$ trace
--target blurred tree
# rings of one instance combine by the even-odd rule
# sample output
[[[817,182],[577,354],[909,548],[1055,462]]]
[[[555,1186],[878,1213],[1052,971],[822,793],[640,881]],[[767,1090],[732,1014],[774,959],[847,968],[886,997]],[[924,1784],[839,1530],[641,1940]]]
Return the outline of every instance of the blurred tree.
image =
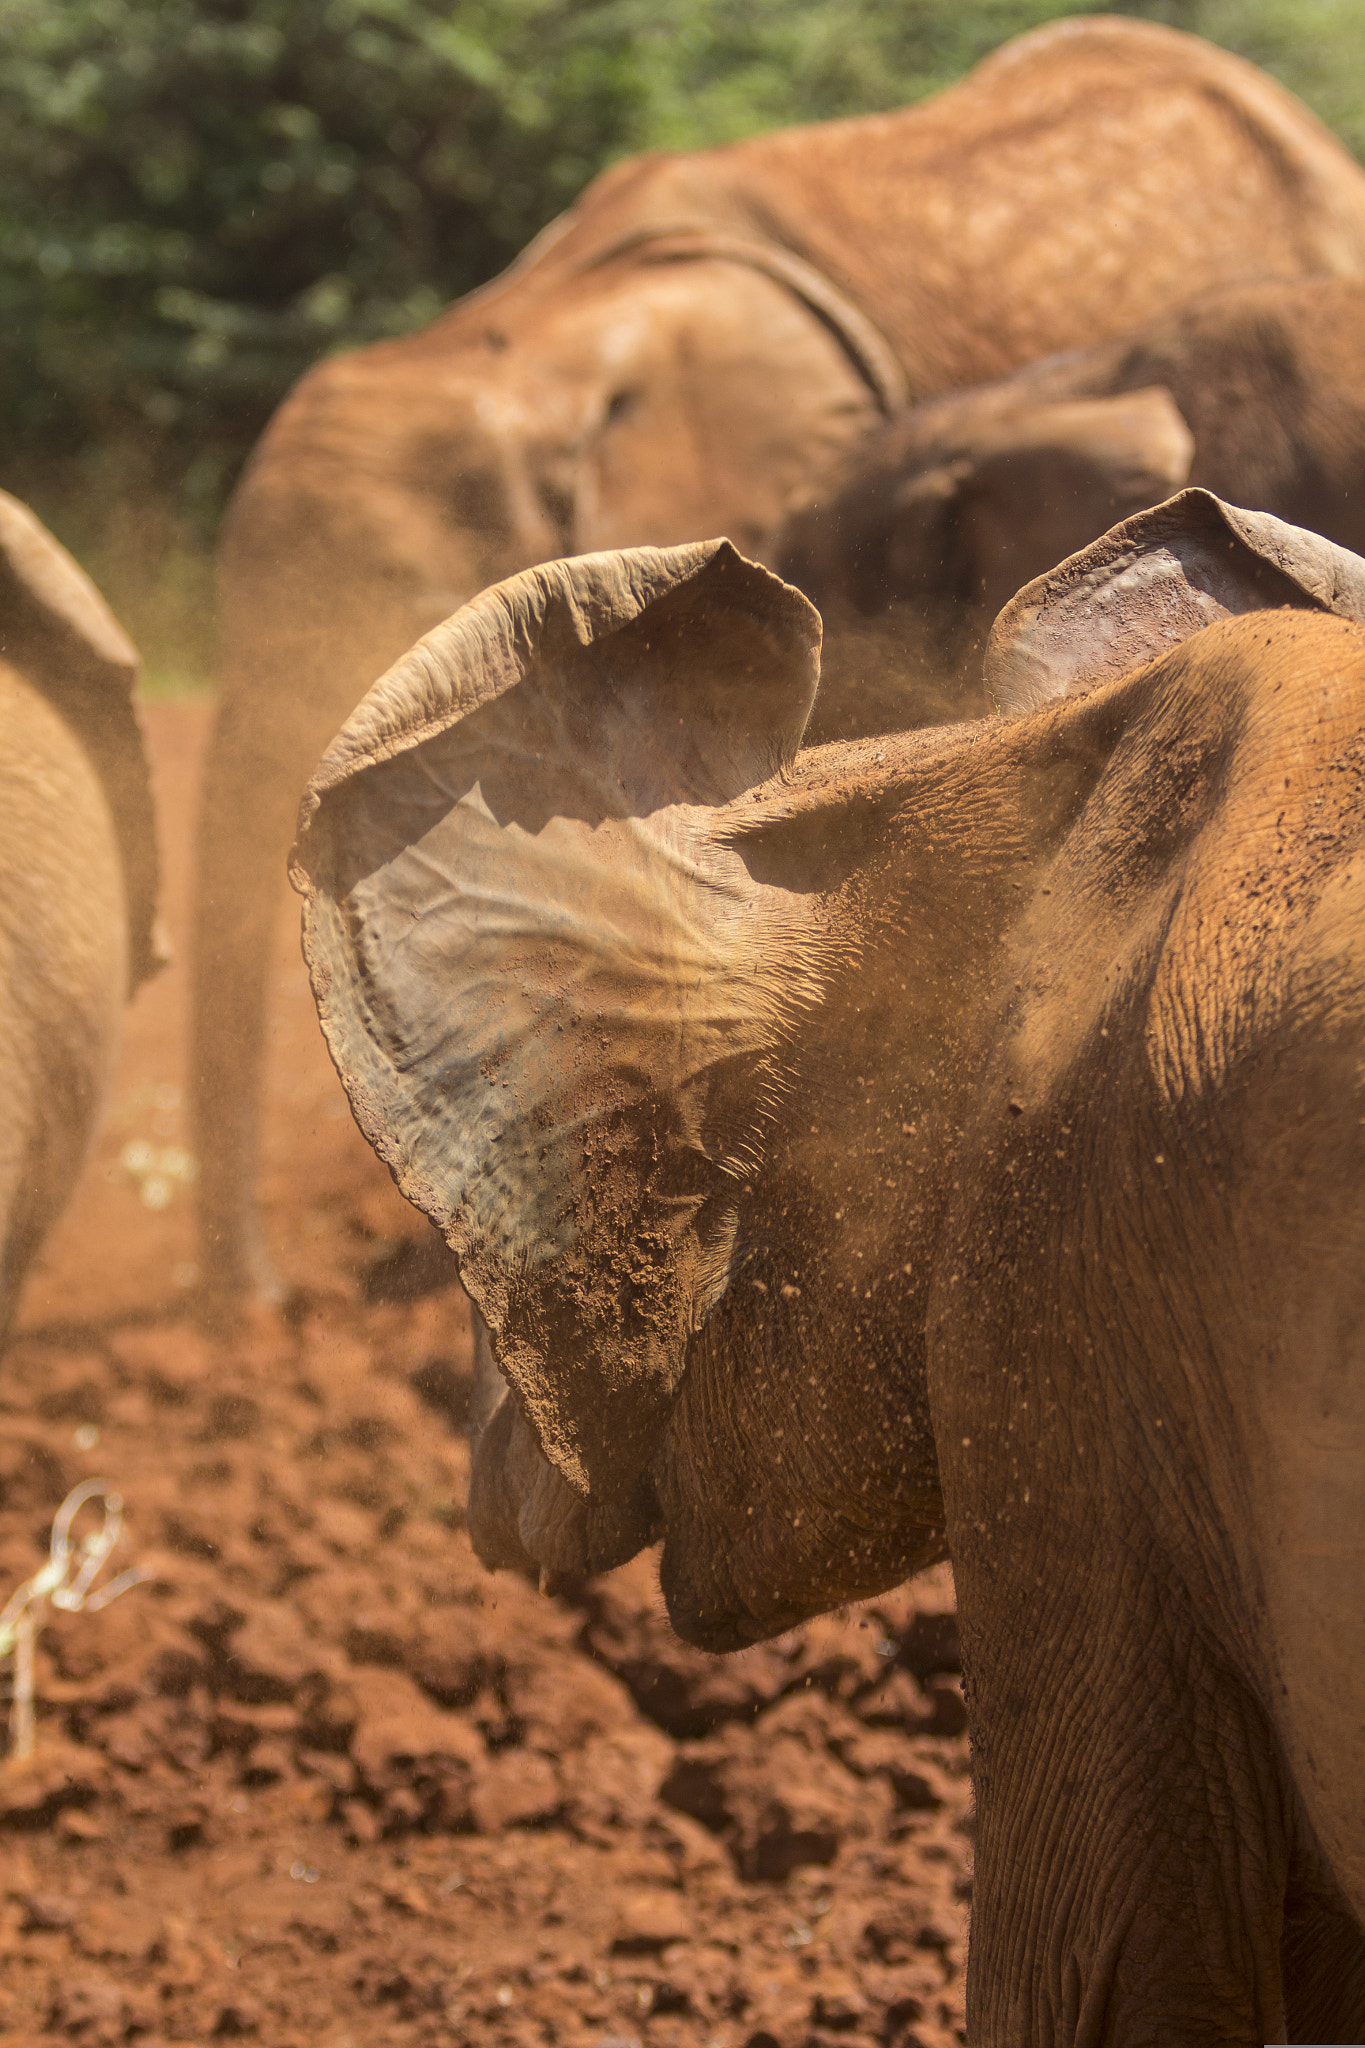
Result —
[[[453,7],[422,0],[0,0],[0,322],[5,440],[67,446],[138,421],[185,443],[191,486],[215,498],[221,470],[245,448],[282,390],[323,349],[421,325],[448,297],[501,267],[539,222],[564,206],[609,152],[628,146],[636,93],[624,27],[557,0],[481,0]]]
[[[896,105],[950,81],[1007,35],[1080,6],[1060,0],[507,0],[0,0],[0,443],[12,455],[94,449],[132,434],[163,446],[191,496],[210,512],[281,392],[321,352],[420,326],[446,301],[494,273],[607,162],[640,147],[692,147],[762,128]],[[1154,0],[1125,8],[1199,30],[1263,62],[1311,100],[1353,145],[1365,142],[1365,0]]]

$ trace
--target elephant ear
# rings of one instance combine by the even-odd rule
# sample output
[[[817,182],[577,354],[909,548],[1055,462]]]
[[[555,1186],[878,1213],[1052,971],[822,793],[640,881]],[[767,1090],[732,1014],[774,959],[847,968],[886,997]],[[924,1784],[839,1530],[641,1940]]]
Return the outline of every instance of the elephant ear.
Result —
[[[1169,497],[1188,477],[1194,450],[1193,437],[1165,387],[1153,387],[1108,397],[1055,403],[1032,410],[1025,421],[997,430],[972,452],[907,478],[894,496],[888,544],[888,581],[892,589],[908,595],[927,564],[944,566],[957,594],[996,612],[1022,585],[1085,545],[1119,519]]]
[[[156,929],[157,853],[149,766],[134,692],[140,665],[136,650],[87,576],[22,502],[0,491],[0,655],[48,698],[82,743],[105,788],[120,848],[128,907],[131,987],[136,988],[166,957]]]
[[[1365,624],[1365,560],[1318,536],[1264,513],[1232,507],[1205,490],[1190,489],[1117,525],[1095,542],[1019,591],[994,622],[984,661],[985,684],[1002,712],[1022,712],[1129,672],[1223,617],[1285,606],[1333,613]]]
[[[651,1458],[680,1382],[687,1339],[722,1291],[758,1097],[773,1092],[762,1071],[800,974],[764,970],[753,941],[752,890],[739,856],[706,830],[711,811],[792,761],[818,681],[819,617],[801,595],[721,541],[550,562],[487,591],[419,644],[373,688],[323,759],[304,798],[292,877],[304,900],[305,950],[324,1031],[357,1119],[407,1195],[447,1236],[519,1405],[548,1459],[580,1494],[624,1501]]]

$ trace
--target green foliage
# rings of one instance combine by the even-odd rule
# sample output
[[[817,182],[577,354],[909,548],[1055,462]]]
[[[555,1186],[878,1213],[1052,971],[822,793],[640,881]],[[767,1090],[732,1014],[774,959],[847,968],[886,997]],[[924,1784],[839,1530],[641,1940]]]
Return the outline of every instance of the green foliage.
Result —
[[[594,32],[599,13],[555,0],[481,0],[455,7],[418,0],[0,0],[0,184],[8,197],[0,230],[0,302],[7,440],[72,442],[141,420],[197,448],[198,484],[213,495],[217,468],[255,432],[272,403],[306,364],[329,347],[407,330],[430,318],[443,300],[501,267],[539,223],[567,203],[609,152],[630,146],[631,52],[620,28]]]
[[[691,147],[763,128],[893,106],[949,82],[1003,38],[1059,13],[1087,11],[1064,0],[608,0],[0,0],[0,435],[11,457],[95,448],[133,435],[162,446],[191,497],[211,510],[274,403],[306,365],[328,350],[406,331],[500,267],[606,163],[641,147]],[[1365,0],[1154,0],[1126,8],[1194,28],[1264,63],[1309,99],[1353,146],[1365,146]]]

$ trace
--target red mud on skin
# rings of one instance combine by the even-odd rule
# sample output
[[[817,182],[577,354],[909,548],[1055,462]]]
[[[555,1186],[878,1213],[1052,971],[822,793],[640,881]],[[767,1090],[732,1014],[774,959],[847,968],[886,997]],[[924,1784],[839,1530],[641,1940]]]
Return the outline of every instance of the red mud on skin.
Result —
[[[691,1651],[668,1632],[649,1558],[553,1602],[477,1566],[461,1525],[469,1463],[458,1421],[470,1380],[464,1296],[441,1279],[428,1234],[354,1130],[322,1047],[297,956],[297,905],[283,884],[263,1193],[275,1255],[312,1302],[295,1329],[263,1317],[236,1343],[212,1345],[187,1320],[192,1199],[172,1177],[167,1207],[146,1207],[124,1150],[180,1146],[190,815],[207,709],[179,703],[150,710],[176,965],[134,1003],[119,1086],[95,1158],[26,1292],[20,1329],[0,1372],[0,1601],[40,1564],[54,1507],[78,1479],[103,1474],[125,1495],[128,1540],[117,1562],[141,1561],[155,1578],[99,1614],[50,1617],[40,1642],[38,1756],[0,1769],[0,2036],[91,2045],[253,2040],[265,2048],[540,2048],[942,2048],[961,2039],[969,1796],[950,1579],[942,1570],[877,1603],[728,1660]]]

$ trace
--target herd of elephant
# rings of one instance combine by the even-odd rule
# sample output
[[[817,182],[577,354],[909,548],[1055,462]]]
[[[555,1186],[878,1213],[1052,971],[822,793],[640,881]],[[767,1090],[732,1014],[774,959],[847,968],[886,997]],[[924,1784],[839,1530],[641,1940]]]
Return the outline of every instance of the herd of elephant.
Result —
[[[416,336],[324,362],[283,403],[239,485],[222,540],[222,683],[200,828],[191,1075],[201,1173],[203,1313],[221,1324],[248,1295],[283,1298],[253,1196],[270,934],[289,841],[318,1013],[358,1125],[452,1249],[501,1371],[476,1447],[469,1528],[484,1561],[549,1577],[599,1572],[656,1542],[673,1625],[705,1648],[736,1649],[951,1555],[960,1605],[978,1823],[967,2026],[977,2048],[1169,2048],[1365,2040],[1365,174],[1289,95],[1243,62],[1171,29],[1090,16],[1025,35],[923,106],[611,170],[501,277]],[[81,572],[14,500],[0,500],[0,959],[10,1078],[3,1138],[4,1314],[77,1168],[116,1055],[122,1001],[156,964],[154,833],[129,644]]]

